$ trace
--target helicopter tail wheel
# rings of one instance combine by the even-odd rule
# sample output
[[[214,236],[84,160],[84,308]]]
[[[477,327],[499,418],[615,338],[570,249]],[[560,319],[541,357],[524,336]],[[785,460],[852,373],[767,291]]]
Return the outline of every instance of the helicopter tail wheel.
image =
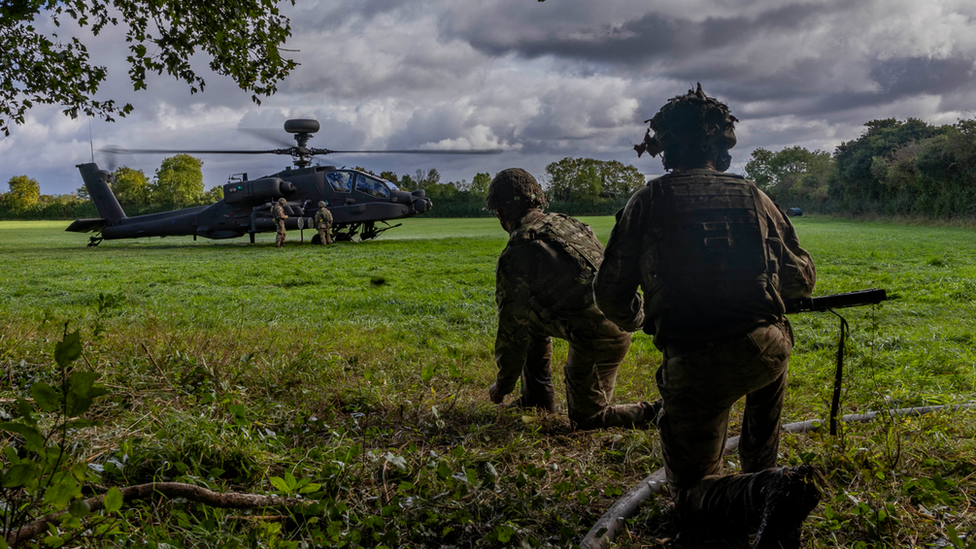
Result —
[[[91,236],[89,242],[87,246],[90,247],[96,247],[100,244],[103,239],[102,237]]]

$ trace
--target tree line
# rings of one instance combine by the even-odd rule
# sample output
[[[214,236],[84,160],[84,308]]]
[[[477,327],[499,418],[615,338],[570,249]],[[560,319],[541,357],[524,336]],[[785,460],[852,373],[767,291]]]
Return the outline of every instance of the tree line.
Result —
[[[797,206],[823,213],[902,215],[936,218],[976,218],[976,120],[960,120],[956,123],[936,126],[914,118],[903,121],[890,118],[868,121],[860,138],[840,143],[833,154],[818,150],[812,151],[796,146],[773,152],[761,148],[755,150],[745,169],[746,175],[784,207]]]
[[[540,174],[539,181],[546,191],[551,210],[576,215],[611,215],[625,204],[629,195],[644,185],[645,177],[635,166],[624,164],[618,161],[605,161],[589,158],[567,157],[547,165],[544,174]],[[434,208],[424,216],[433,217],[485,217],[492,215],[484,209],[488,188],[495,175],[488,172],[476,173],[470,181],[466,180],[442,182],[440,173],[433,168],[401,176],[391,171],[380,172],[379,177],[394,183],[404,190],[423,189],[434,203]]]
[[[111,188],[122,206],[130,215],[212,203],[223,198],[223,186],[217,186],[205,191],[202,173],[203,161],[187,154],[179,154],[164,159],[151,179],[143,171],[122,166],[112,172]],[[25,175],[15,175],[8,182],[8,192],[0,194],[0,218],[51,219],[69,217],[94,216],[96,211],[89,198],[87,189],[83,184],[75,193],[62,195],[42,195],[37,180]]]

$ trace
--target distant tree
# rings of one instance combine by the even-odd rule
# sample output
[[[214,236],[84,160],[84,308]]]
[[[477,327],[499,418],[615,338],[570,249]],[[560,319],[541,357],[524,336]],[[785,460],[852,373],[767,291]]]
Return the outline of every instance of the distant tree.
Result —
[[[413,180],[417,188],[423,188],[426,186],[427,178],[427,171],[422,169],[417,169],[414,175]]]
[[[396,173],[391,171],[382,171],[379,176],[379,177],[399,186],[398,178]]]
[[[205,193],[205,200],[208,202],[213,203],[223,199],[224,197],[224,190],[222,186],[218,185],[213,187]]]
[[[474,176],[469,189],[472,193],[483,196],[487,196],[487,192],[491,182],[492,178],[489,173],[485,172],[483,173],[478,173]]]
[[[645,185],[645,178],[638,168],[632,165],[626,165],[618,161],[597,161],[597,168],[601,181],[602,187],[601,196],[611,198],[627,197],[641,188]]]
[[[548,190],[551,200],[571,200],[605,198],[618,198],[628,196],[644,185],[644,176],[634,165],[626,165],[618,161],[604,161],[588,158],[567,157],[545,166],[550,185]]]
[[[135,170],[125,166],[121,166],[115,170],[113,177],[114,181],[112,186],[114,194],[121,204],[144,205],[148,203],[149,199],[149,183],[148,179],[142,170]]]
[[[800,146],[793,146],[774,153],[762,148],[756,149],[745,167],[746,175],[756,183],[758,187],[769,194],[776,200],[782,201],[793,200],[816,200],[821,202],[827,199],[828,183],[833,167],[831,154],[818,150],[812,152]]]
[[[417,190],[418,186],[415,180],[409,175],[404,175],[400,180],[398,186],[403,190],[410,191]]]
[[[150,186],[150,198],[152,203],[159,204],[172,204],[178,208],[200,201],[204,192],[201,167],[204,161],[186,154],[178,154],[174,156],[164,159],[159,169],[156,170],[155,179]]]
[[[433,183],[424,188],[427,196],[436,201],[440,199],[450,199],[458,194],[459,190],[453,183]]]
[[[5,196],[5,202],[8,208],[14,211],[21,211],[29,208],[38,203],[40,195],[40,188],[37,181],[25,175],[18,175],[10,178],[8,182],[9,192]]]
[[[57,28],[65,23],[97,36],[107,27],[121,26],[126,29],[127,58],[129,78],[136,90],[146,88],[146,73],[166,74],[188,84],[192,93],[203,90],[205,82],[190,59],[209,58],[208,68],[217,74],[230,77],[243,90],[253,92],[252,101],[259,103],[258,95],[269,96],[276,92],[276,85],[298,64],[280,56],[279,48],[291,34],[290,21],[278,11],[279,0],[225,0],[221,2],[179,2],[175,0],[148,2],[137,0],[4,1],[0,14],[0,50],[4,53],[0,66],[0,131],[9,136],[9,120],[22,125],[27,110],[38,104],[58,104],[64,107],[64,113],[74,118],[80,114],[103,116],[110,121],[114,115],[126,116],[132,109],[131,103],[119,107],[113,99],[94,99],[108,76],[108,67],[91,64],[90,55],[81,37],[60,36],[61,30],[46,35],[38,29],[50,28],[44,21],[52,21]]]
[[[435,168],[431,168],[427,173],[425,180],[426,186],[439,185],[441,177],[438,170]]]
[[[858,206],[871,208],[870,203],[884,203],[888,196],[886,188],[876,176],[877,168],[872,173],[872,167],[875,163],[875,157],[885,158],[912,141],[920,141],[945,133],[952,126],[932,126],[919,119],[910,118],[904,122],[891,118],[870,121],[865,124],[866,131],[858,139],[841,143],[835,151],[836,173],[831,182],[830,193],[832,197],[851,207]]]

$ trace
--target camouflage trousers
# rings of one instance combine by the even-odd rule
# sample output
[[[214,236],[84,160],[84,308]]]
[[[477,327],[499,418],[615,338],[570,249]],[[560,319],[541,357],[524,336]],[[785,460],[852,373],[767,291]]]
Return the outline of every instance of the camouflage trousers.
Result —
[[[574,332],[570,337],[568,359],[564,369],[568,412],[569,418],[577,429],[593,429],[607,427],[643,427],[650,421],[645,411],[651,405],[642,403],[611,406],[618,368],[626,355],[632,339],[630,333],[621,333],[616,337],[601,336],[584,332]],[[551,337],[539,335],[533,338],[528,353],[521,380],[523,405],[535,405],[552,408],[554,394],[551,369],[552,346]]]
[[[317,228],[319,239],[319,243],[323,245],[329,244],[333,243],[331,235],[331,224],[319,224]]]
[[[719,343],[706,341],[664,345],[664,360],[656,375],[657,384],[663,400],[663,410],[657,418],[668,481],[675,495],[676,503],[683,515],[697,517],[709,523],[745,524],[756,519],[765,500],[764,488],[777,459],[781,413],[787,380],[788,360],[793,344],[789,324],[779,324],[762,326],[739,338]],[[744,395],[746,399],[739,449],[742,474],[723,476],[723,454],[726,441],[730,407]]]
[[[274,222],[276,229],[276,236],[275,243],[276,247],[280,247],[284,244],[286,236],[285,222],[282,220],[275,219]]]

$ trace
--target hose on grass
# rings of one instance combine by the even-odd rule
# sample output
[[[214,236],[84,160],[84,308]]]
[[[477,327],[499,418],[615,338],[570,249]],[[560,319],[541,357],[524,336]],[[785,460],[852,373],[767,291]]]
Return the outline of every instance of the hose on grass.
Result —
[[[639,505],[653,495],[659,492],[666,482],[665,469],[661,468],[644,479],[618,499],[587,533],[580,544],[581,549],[603,549],[614,540],[617,534],[625,528],[627,520],[636,515]],[[846,423],[867,422],[887,413],[890,417],[907,416],[918,416],[944,409],[955,410],[976,408],[976,403],[955,405],[914,407],[885,411],[873,411],[861,414],[845,415],[842,419]],[[785,425],[781,429],[788,433],[798,433],[816,431],[826,423],[820,419],[797,422]],[[724,449],[727,454],[738,449],[740,436],[729,438]]]

